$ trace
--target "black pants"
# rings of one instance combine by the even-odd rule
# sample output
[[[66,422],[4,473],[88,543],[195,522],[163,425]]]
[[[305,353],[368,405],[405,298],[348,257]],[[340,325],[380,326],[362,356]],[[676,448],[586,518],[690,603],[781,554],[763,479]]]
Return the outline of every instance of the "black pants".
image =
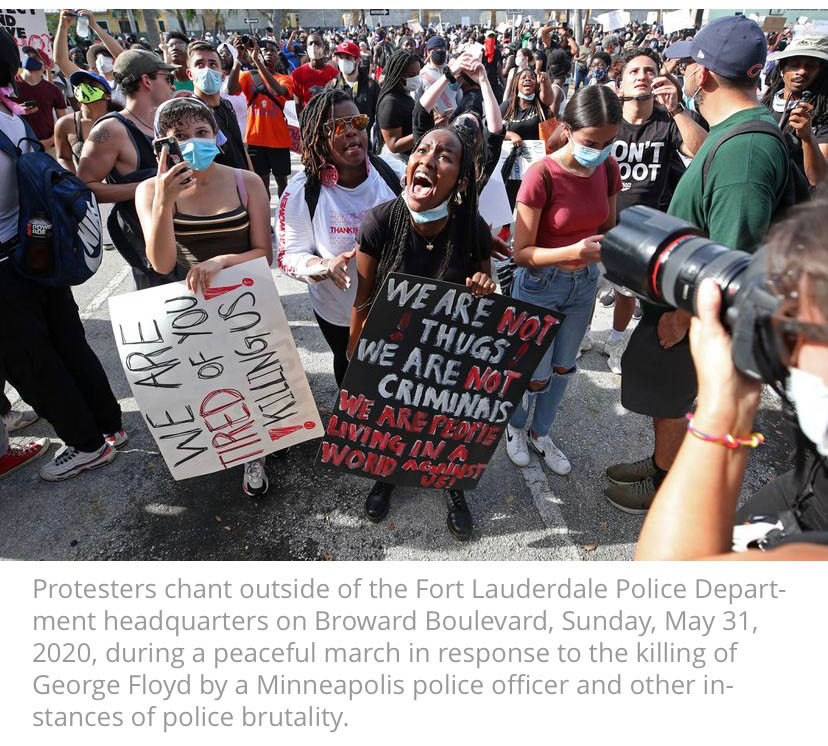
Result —
[[[270,174],[272,173],[278,182],[280,176],[286,182],[291,172],[290,150],[286,148],[272,148],[263,146],[249,145],[248,152],[255,172],[262,180],[269,195],[270,193]]]
[[[8,380],[37,414],[52,424],[58,436],[68,445],[87,452],[96,450],[103,445],[103,435],[120,430],[122,426],[120,406],[114,396],[101,363],[87,342],[77,306],[70,289],[34,286],[25,293],[10,295],[3,292],[0,285],[0,355]]]
[[[348,327],[344,327],[332,324],[326,321],[314,312],[316,319],[325,339],[332,351],[334,356],[334,373],[337,386],[341,388],[348,365],[347,352],[350,331]]]

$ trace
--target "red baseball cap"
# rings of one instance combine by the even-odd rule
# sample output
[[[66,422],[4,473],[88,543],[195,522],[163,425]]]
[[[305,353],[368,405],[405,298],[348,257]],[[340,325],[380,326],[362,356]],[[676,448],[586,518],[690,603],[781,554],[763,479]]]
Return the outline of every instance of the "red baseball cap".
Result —
[[[358,59],[361,55],[359,46],[354,42],[350,40],[346,40],[337,45],[335,52],[337,54],[344,54]]]

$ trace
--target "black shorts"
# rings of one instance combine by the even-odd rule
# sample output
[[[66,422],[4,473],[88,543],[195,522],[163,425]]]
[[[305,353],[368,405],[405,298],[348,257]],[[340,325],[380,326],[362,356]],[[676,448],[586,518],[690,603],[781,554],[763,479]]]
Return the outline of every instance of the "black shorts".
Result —
[[[248,145],[248,151],[255,171],[260,177],[267,176],[271,173],[275,176],[290,175],[291,169],[290,150],[287,148],[275,148],[253,145]]]
[[[666,350],[660,346],[657,331],[658,320],[667,309],[660,309],[647,303],[642,303],[644,313],[630,339],[622,358],[621,403],[627,410],[655,418],[681,418],[691,411],[697,392],[697,378],[690,352],[688,335],[676,345]]]

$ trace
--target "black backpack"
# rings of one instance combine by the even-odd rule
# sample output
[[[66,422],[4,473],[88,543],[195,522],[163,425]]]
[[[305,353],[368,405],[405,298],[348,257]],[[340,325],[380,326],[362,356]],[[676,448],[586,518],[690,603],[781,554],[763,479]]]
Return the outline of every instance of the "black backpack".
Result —
[[[391,190],[392,190],[397,197],[402,191],[402,187],[400,178],[394,170],[380,157],[373,154],[369,154],[369,159],[371,164],[377,171]],[[304,195],[309,210],[311,221],[313,220],[321,189],[321,184],[317,181],[306,183]]]
[[[707,176],[716,153],[723,144],[732,138],[743,134],[756,133],[768,134],[774,137],[782,143],[788,155],[788,178],[785,190],[780,201],[776,207],[773,217],[777,218],[783,215],[791,206],[810,200],[813,190],[807,178],[801,168],[794,162],[790,146],[785,136],[775,124],[760,120],[743,123],[729,130],[713,147],[707,155],[703,164],[702,179],[702,193],[704,192]]]

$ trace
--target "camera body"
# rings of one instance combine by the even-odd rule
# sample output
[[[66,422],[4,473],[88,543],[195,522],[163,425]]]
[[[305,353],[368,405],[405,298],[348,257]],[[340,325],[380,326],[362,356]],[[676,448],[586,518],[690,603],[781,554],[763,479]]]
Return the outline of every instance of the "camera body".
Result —
[[[732,337],[734,365],[749,377],[772,384],[788,376],[771,322],[782,301],[768,289],[765,257],[762,249],[753,254],[730,249],[705,238],[696,226],[648,207],[637,205],[621,211],[618,225],[607,233],[601,243],[602,260],[609,280],[627,288],[644,300],[654,304],[681,309],[696,316],[698,287],[705,278],[713,278],[722,290],[721,321]]]

